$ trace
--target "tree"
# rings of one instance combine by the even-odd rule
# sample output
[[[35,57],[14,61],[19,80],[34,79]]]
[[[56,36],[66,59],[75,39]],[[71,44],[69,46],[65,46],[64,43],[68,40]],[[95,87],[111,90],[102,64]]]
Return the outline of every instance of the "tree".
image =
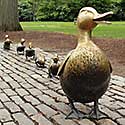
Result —
[[[19,22],[18,15],[18,0],[0,0],[0,31],[17,31],[22,30],[22,28]]]

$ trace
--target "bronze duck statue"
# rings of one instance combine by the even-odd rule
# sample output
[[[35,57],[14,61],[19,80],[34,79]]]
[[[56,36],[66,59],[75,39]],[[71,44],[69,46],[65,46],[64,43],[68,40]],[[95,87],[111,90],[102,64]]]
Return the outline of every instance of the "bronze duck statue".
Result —
[[[16,49],[17,49],[17,54],[21,55],[25,55],[24,54],[25,45],[23,44],[27,41],[23,38],[22,38],[20,43],[18,45]]]
[[[43,53],[39,53],[35,59],[35,63],[37,67],[42,68],[46,67],[45,66],[45,61],[46,61],[45,57]]]
[[[66,95],[69,101],[72,111],[68,114],[66,118],[70,118],[68,117],[73,113],[77,114],[77,118],[81,118],[80,113],[76,108],[75,109],[74,102],[87,103],[94,102],[94,108],[91,112],[91,113],[86,115],[89,117],[94,118],[99,118],[98,100],[106,91],[108,87],[112,70],[111,64],[105,55],[98,46],[96,46],[90,38],[90,32],[97,24],[102,23],[110,23],[107,21],[103,21],[106,17],[113,14],[113,12],[108,12],[101,14],[97,13],[97,12],[94,8],[90,7],[85,7],[80,10],[80,11],[77,18],[77,25],[79,34],[78,39],[78,43],[75,49],[69,52],[69,54],[68,54],[59,68],[57,76],[58,75],[59,75],[62,88]]]
[[[33,43],[29,42],[29,45],[28,50],[27,48],[25,52],[26,60],[28,60],[28,56],[29,57],[33,59],[35,59],[35,51],[32,46],[32,44]]]
[[[9,35],[5,35],[5,39],[4,44],[3,46],[4,50],[10,50],[10,44],[14,42],[13,41],[9,39]]]
[[[53,58],[52,59],[53,61],[50,65],[48,69],[49,73],[49,76],[47,76],[51,78],[55,76],[56,76],[60,65],[58,62],[59,61],[59,57],[58,54],[55,54]]]

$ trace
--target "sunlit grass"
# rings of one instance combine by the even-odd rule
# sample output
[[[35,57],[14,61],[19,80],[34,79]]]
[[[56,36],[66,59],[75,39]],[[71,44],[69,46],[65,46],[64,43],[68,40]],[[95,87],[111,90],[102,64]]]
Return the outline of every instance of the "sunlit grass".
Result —
[[[21,24],[24,30],[27,31],[41,31],[56,32],[62,32],[68,34],[75,34],[77,33],[77,29],[76,24],[75,26],[73,22],[21,22]],[[107,25],[103,24],[99,25],[95,28],[93,32],[93,36],[98,37],[114,38],[125,38],[125,22],[112,22],[112,24],[111,25]]]

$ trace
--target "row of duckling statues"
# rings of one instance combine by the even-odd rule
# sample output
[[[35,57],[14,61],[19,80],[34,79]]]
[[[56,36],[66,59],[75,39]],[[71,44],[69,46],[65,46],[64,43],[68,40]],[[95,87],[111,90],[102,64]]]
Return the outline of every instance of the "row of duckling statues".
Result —
[[[23,37],[20,42],[17,46],[16,49],[18,55],[25,55],[26,60],[31,60],[29,59],[35,60],[35,63],[37,67],[41,68],[45,68],[46,58],[45,60],[45,55],[41,52],[36,55],[35,52],[35,51],[32,46],[32,45],[31,41],[28,46],[28,48],[26,48],[25,43],[26,41]],[[59,58],[58,54],[54,54],[52,58],[51,57],[51,62],[48,68],[48,77],[51,78],[56,76],[58,71],[59,66],[60,66],[59,62]],[[9,35],[5,35],[5,40],[3,46],[4,50],[10,50],[11,46],[11,45],[13,42],[13,41],[9,39]]]
[[[79,12],[77,19],[77,23],[76,23],[78,30],[79,34],[78,39],[78,43],[75,49],[69,52],[69,53],[65,58],[59,67],[57,75],[60,77],[60,82],[63,90],[66,95],[69,102],[72,110],[71,111],[67,116],[66,118],[70,118],[73,113],[77,118],[86,117],[90,117],[98,119],[100,116],[100,114],[98,106],[98,101],[106,91],[109,85],[110,77],[111,79],[112,68],[110,63],[108,59],[102,51],[92,40],[90,36],[90,32],[92,32],[93,28],[97,25],[101,23],[105,23],[109,24],[109,22],[104,20],[106,17],[113,14],[113,12],[108,12],[101,14],[98,13],[94,8],[90,7],[83,7]],[[75,105],[73,104],[76,102],[85,103],[89,103],[94,102],[94,107],[90,113],[85,116],[84,113],[83,113],[76,109]],[[50,73],[51,72],[57,62],[58,59],[54,59],[54,65],[49,70]],[[40,60],[36,59],[36,64],[39,65],[38,61]],[[52,77],[51,73],[48,76]]]

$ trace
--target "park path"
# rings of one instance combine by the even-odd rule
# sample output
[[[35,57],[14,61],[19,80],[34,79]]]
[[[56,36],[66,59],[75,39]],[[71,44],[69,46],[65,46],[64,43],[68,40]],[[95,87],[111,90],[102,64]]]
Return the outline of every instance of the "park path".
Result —
[[[2,45],[0,42],[0,125],[125,125],[125,78],[119,76],[113,75],[111,79],[109,88],[107,92],[102,97],[99,101],[99,106],[100,110],[104,115],[106,117],[99,120],[83,119],[79,120],[73,119],[65,119],[66,115],[70,112],[70,108],[69,108],[67,99],[63,91],[62,91],[58,77],[54,78],[48,78],[48,68],[49,62],[52,56],[52,54],[45,52],[44,53],[47,59],[46,64],[46,68],[40,69],[36,67],[34,61],[26,61],[24,56],[17,55],[15,49],[14,45],[10,51],[5,51],[2,49]],[[85,105],[77,103],[74,105],[85,113],[89,113],[92,106],[92,104],[87,104]],[[63,55],[59,57],[63,60]]]

